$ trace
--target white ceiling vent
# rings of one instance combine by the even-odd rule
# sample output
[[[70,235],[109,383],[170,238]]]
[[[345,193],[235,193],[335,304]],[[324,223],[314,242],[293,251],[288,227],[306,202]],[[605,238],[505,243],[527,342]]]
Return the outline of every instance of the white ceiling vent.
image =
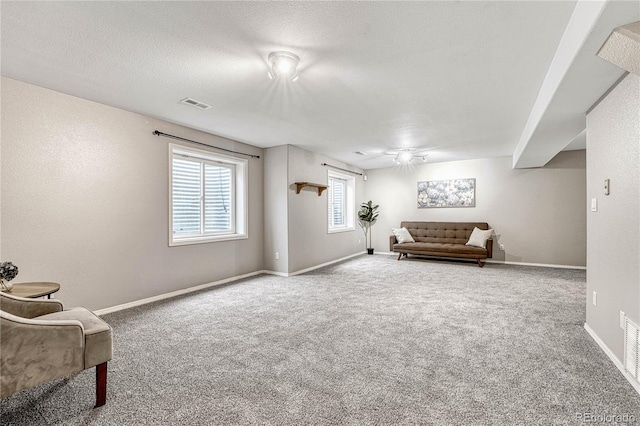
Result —
[[[180,101],[180,102],[200,109],[205,110],[211,108],[211,106],[197,100],[190,98],[186,98]]]

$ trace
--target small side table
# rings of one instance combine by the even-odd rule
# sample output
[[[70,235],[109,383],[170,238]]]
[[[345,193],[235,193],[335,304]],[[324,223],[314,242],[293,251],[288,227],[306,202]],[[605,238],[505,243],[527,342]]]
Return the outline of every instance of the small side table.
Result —
[[[29,298],[36,298],[46,296],[50,299],[52,294],[56,292],[60,289],[60,284],[53,282],[27,282],[23,283],[16,283],[8,294],[11,294],[15,296]]]

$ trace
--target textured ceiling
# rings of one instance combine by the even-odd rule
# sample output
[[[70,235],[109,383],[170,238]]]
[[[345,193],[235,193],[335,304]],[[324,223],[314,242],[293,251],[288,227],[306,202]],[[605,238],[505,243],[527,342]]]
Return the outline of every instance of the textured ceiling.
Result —
[[[261,147],[293,144],[366,169],[393,165],[385,151],[407,147],[429,152],[429,162],[513,155],[554,55],[575,7],[576,1],[448,2],[1,2],[1,67],[2,75],[65,93],[166,120]],[[292,82],[268,80],[267,54],[277,50],[288,50],[300,56],[299,81]],[[213,106],[203,111],[178,103],[187,96]],[[601,95],[601,91],[578,107],[583,112]],[[609,64],[613,83],[620,75],[615,66]]]

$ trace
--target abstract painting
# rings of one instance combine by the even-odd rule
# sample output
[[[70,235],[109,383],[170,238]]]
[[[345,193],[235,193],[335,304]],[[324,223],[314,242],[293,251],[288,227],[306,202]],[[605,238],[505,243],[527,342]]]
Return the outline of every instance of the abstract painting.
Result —
[[[418,182],[418,208],[436,208],[459,207],[475,207],[475,178],[458,179]]]

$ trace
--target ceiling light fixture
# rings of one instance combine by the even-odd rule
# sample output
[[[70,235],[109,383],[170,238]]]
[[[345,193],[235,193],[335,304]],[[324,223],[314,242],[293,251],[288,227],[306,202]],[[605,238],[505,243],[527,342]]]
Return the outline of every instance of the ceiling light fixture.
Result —
[[[397,152],[394,158],[394,162],[398,165],[405,164],[409,164],[418,159],[422,160],[425,164],[427,161],[428,154],[417,154],[413,152],[413,151],[409,149],[405,149]]]
[[[395,159],[396,164],[407,164],[411,162],[414,156],[412,152],[407,150],[399,151]]]
[[[299,62],[299,57],[293,53],[282,51],[269,53],[268,60],[271,69],[268,73],[269,79],[278,79],[281,75],[286,77],[295,82],[299,77],[296,69]]]

